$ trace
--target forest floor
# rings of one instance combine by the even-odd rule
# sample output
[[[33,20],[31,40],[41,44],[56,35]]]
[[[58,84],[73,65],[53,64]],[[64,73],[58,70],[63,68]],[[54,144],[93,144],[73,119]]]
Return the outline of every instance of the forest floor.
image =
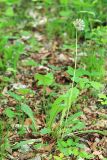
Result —
[[[1,76],[2,91],[0,92],[5,96],[1,97],[0,108],[0,116],[4,122],[3,136],[5,137],[6,133],[7,123],[11,124],[11,126],[8,130],[8,137],[9,143],[13,145],[19,142],[30,140],[34,140],[34,142],[29,145],[24,145],[20,148],[12,150],[12,148],[6,149],[7,154],[5,160],[48,160],[55,159],[54,156],[58,155],[59,151],[55,148],[56,146],[56,142],[54,138],[47,134],[43,135],[35,135],[29,127],[32,123],[31,119],[25,116],[23,121],[23,125],[27,126],[26,132],[21,129],[20,128],[19,120],[16,118],[9,120],[4,114],[4,110],[7,108],[12,108],[15,112],[18,105],[18,102],[9,95],[7,93],[9,90],[15,93],[21,95],[18,93],[17,86],[21,85],[32,90],[33,90],[34,94],[25,95],[25,100],[30,107],[33,111],[35,115],[35,119],[39,130],[40,129],[46,126],[45,120],[46,116],[42,108],[43,98],[42,99],[43,93],[43,87],[37,85],[37,81],[33,78],[36,73],[45,74],[48,72],[52,72],[54,75],[55,82],[52,87],[46,87],[46,91],[45,98],[48,108],[58,95],[65,93],[71,85],[72,81],[66,71],[69,66],[74,67],[74,55],[70,53],[75,53],[75,49],[69,50],[61,50],[61,43],[59,39],[55,39],[48,42],[45,36],[40,33],[42,32],[36,31],[32,31],[30,36],[20,36],[19,40],[25,45],[25,53],[21,55],[20,60],[18,66],[16,77],[9,82],[4,82]],[[102,131],[101,133],[95,132],[97,133],[92,133],[88,132],[79,134],[80,139],[85,145],[85,152],[91,153],[96,157],[92,160],[103,160],[107,155],[107,107],[101,105],[101,103],[96,97],[92,96],[91,92],[86,89],[81,91],[80,96],[78,100],[79,107],[84,113],[81,118],[86,124],[85,130],[97,130]],[[34,50],[32,50],[32,46],[28,42],[31,37],[35,37],[39,43],[39,51],[35,51],[36,45],[33,46]],[[37,143],[48,143],[48,146],[44,146],[39,149],[35,147]],[[85,55],[80,54],[78,57],[78,63],[77,68],[81,68],[81,58]],[[8,70],[5,74],[8,78],[12,78],[12,72]],[[71,110],[71,114],[75,113],[79,108],[74,106]],[[10,43],[14,43],[18,39],[9,39]],[[64,157],[65,160],[74,159],[71,157]],[[33,60],[32,62],[29,60]]]

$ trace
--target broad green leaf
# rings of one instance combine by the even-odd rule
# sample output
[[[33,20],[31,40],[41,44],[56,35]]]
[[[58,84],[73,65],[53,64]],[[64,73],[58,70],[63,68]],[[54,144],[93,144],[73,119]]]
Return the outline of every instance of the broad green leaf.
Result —
[[[33,112],[29,106],[25,104],[22,104],[21,106],[21,110],[25,113],[27,114],[25,115],[29,115],[28,116],[32,121],[35,128],[36,130],[36,124]]]
[[[76,77],[80,77],[85,75],[89,76],[91,74],[89,72],[81,68],[77,69],[76,68],[75,75]],[[72,76],[74,76],[74,69],[73,68],[69,66],[67,72],[69,74]]]
[[[64,17],[69,17],[71,15],[71,11],[67,10],[69,11],[60,11],[60,13],[59,14]]]
[[[18,143],[15,144],[15,146],[14,144],[12,148],[15,149],[17,149],[24,145],[28,144],[29,145],[33,144],[36,140],[34,139],[29,139],[31,140],[21,141]]]
[[[74,74],[74,69],[72,67],[68,66],[68,68],[67,73],[73,76]]]
[[[84,144],[78,143],[76,143],[76,146],[79,148],[83,149],[84,148]]]
[[[72,151],[75,156],[78,156],[79,155],[79,151],[78,148],[74,148],[73,151]]]
[[[106,94],[105,94],[102,93],[97,96],[101,99],[107,99],[107,98]]]
[[[50,134],[51,133],[51,129],[49,128],[44,128],[40,130],[40,133],[44,135],[45,134]]]
[[[38,74],[38,73],[34,75],[35,80],[38,80],[38,85],[48,86],[52,85],[52,84],[54,81],[54,77],[52,73],[47,73],[46,75]]]
[[[67,141],[67,145],[70,146],[72,146],[73,142],[73,139],[68,139]]]
[[[17,92],[23,95],[31,94],[35,94],[34,93],[31,89],[25,88],[21,88],[17,90]]]
[[[37,62],[36,62],[32,59],[28,59],[22,62],[23,67],[24,66],[37,66]]]
[[[15,112],[13,112],[10,108],[6,108],[4,112],[6,115],[7,116],[10,118],[14,118],[16,116]]]
[[[89,159],[94,158],[94,156],[90,154],[86,153],[88,152],[83,151],[81,152],[79,152],[79,156],[83,158]]]
[[[67,96],[66,101],[67,108],[71,107],[72,103],[76,102],[77,98],[79,94],[79,90],[75,87],[73,88],[72,88],[67,92]]]
[[[5,76],[1,76],[0,79],[5,82],[10,82],[11,80],[11,78]]]
[[[85,123],[81,122],[78,123],[71,128],[72,131],[80,130],[84,128],[85,128]]]
[[[72,121],[72,120],[76,119],[82,115],[83,115],[83,112],[78,112],[70,116],[70,120]]]
[[[92,87],[96,89],[96,90],[100,90],[103,86],[101,83],[93,81],[90,82],[90,83]]]
[[[60,143],[63,147],[67,147],[67,143],[64,141],[60,141]]]
[[[62,113],[60,120],[60,125],[63,125],[64,118],[65,118],[67,113],[70,109],[73,103],[75,103],[79,94],[79,90],[75,87],[73,88],[72,88],[67,92],[65,96],[64,103],[65,107],[63,108]]]
[[[54,101],[54,102],[50,111],[49,114],[48,125],[50,129],[52,125],[56,118],[57,114],[63,110],[65,106],[61,103],[65,100],[65,96],[63,95],[59,97]]]
[[[22,101],[23,98],[15,93],[10,91],[8,91],[8,94],[13,98],[18,101]]]
[[[47,145],[42,143],[38,143],[34,145],[35,150],[36,149],[40,149],[47,146]]]
[[[82,115],[83,115],[83,112],[78,112],[68,117],[67,122],[66,120],[63,124],[67,126],[67,125],[74,124],[79,122],[78,118]]]
[[[103,105],[107,105],[107,100],[105,100],[100,103]]]
[[[11,67],[7,68],[7,72],[8,71],[15,73],[17,72],[17,70],[13,68],[9,68]]]
[[[14,12],[12,7],[8,7],[5,13],[6,16],[11,16],[9,17],[14,16]]]
[[[60,3],[64,5],[67,5],[69,1],[70,0],[60,0]]]

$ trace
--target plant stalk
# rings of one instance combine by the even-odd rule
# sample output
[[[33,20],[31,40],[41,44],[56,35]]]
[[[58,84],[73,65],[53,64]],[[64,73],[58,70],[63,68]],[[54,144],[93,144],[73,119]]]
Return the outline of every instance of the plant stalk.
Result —
[[[71,89],[73,89],[75,81],[76,73],[77,65],[78,51],[78,39],[77,28],[76,30],[76,38],[75,45],[76,49],[75,52],[75,59],[74,66],[75,64],[74,68],[73,79]],[[69,102],[69,101],[68,99],[68,103],[67,108],[68,106],[67,113],[65,118],[65,122],[67,122],[67,119],[69,115],[69,112],[71,105]],[[63,139],[64,132],[66,127],[64,125],[64,128],[62,130],[62,136],[61,136]],[[72,95],[72,92],[71,93]],[[66,112],[66,111],[65,110],[65,112]],[[63,116],[63,118],[64,118],[64,117]],[[61,121],[61,123],[62,123],[62,122]]]

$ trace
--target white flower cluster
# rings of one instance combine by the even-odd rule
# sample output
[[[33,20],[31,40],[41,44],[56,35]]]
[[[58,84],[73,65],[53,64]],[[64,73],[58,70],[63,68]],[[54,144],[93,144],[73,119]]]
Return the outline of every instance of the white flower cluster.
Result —
[[[75,27],[78,31],[83,31],[85,27],[84,21],[81,19],[76,19],[73,23]]]
[[[27,86],[20,83],[15,83],[11,86],[14,86],[12,88],[17,90],[18,89],[23,89],[27,88]]]

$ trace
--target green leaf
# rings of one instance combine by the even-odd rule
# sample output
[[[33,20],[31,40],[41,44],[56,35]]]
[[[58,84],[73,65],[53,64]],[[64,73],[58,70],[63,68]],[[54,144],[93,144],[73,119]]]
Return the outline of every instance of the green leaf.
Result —
[[[15,92],[8,91],[8,94],[13,98],[18,101],[22,101],[23,98],[20,96],[14,93]]]
[[[90,82],[88,78],[79,78],[78,82],[81,89],[88,88],[90,87]]]
[[[62,103],[65,99],[65,95],[63,95],[59,97],[55,100],[49,113],[48,126],[50,129],[52,126],[52,125],[56,118],[57,114],[61,112],[64,108],[64,105]]]
[[[89,159],[94,158],[93,155],[86,153],[88,152],[83,151],[81,152],[79,152],[79,156],[83,158]]]
[[[68,125],[73,124],[80,122],[77,118],[81,116],[83,113],[84,112],[78,112],[68,117],[67,121],[62,124],[66,126]]]
[[[85,128],[85,123],[81,122],[78,123],[71,128],[72,131],[80,130],[84,128]]]
[[[3,68],[4,66],[2,60],[0,58],[0,68]]]
[[[67,143],[65,141],[61,141],[60,143],[63,147],[67,147]]]
[[[105,94],[102,93],[97,96],[101,99],[107,99],[107,98],[106,94]]]
[[[17,92],[23,95],[31,94],[35,94],[34,93],[31,89],[25,88],[21,88],[17,90]]]
[[[13,146],[12,148],[15,149],[17,149],[24,145],[29,144],[29,145],[34,143],[36,140],[34,139],[29,139],[31,140],[21,141]]]
[[[37,143],[39,144],[35,144],[34,147],[36,149],[40,149],[45,146],[46,146],[46,145],[42,143]]]
[[[76,146],[79,148],[83,149],[84,148],[84,144],[78,143],[76,143]]]
[[[60,3],[63,5],[67,5],[69,2],[69,0],[60,0]]]
[[[66,102],[67,108],[71,107],[72,103],[74,103],[76,101],[79,94],[79,90],[75,87],[73,88],[72,88],[68,91],[66,95],[67,95]]]
[[[67,145],[70,147],[71,145],[72,147],[73,141],[72,139],[68,139],[67,141]]]
[[[76,119],[82,115],[83,115],[83,112],[78,112],[70,116],[70,120],[72,121],[72,120]]]
[[[40,130],[40,133],[44,135],[45,134],[50,134],[51,133],[51,129],[49,128],[44,128]]]
[[[103,86],[101,83],[93,81],[90,82],[90,83],[92,87],[96,89],[97,90],[99,90],[104,87]]]
[[[72,67],[68,66],[67,74],[68,72],[68,74],[73,76],[74,74],[74,69]]]
[[[81,68],[78,68],[75,72],[75,76],[78,77],[84,76],[85,75],[89,76],[91,74],[89,72]],[[72,67],[68,66],[68,68],[67,73],[71,75],[72,76],[74,76],[74,69]]]
[[[37,66],[37,62],[36,62],[32,59],[28,59],[22,62],[23,66]]]
[[[29,106],[25,104],[22,104],[21,106],[21,110],[25,113],[27,114],[25,115],[29,115],[28,116],[32,121],[35,128],[36,130],[36,124],[33,112]]]
[[[8,71],[15,73],[17,72],[17,70],[13,68],[9,68],[11,67],[7,68],[7,72]]]
[[[38,80],[38,85],[49,86],[54,82],[54,77],[52,73],[49,73],[45,75],[39,74],[38,73],[34,75],[35,80]]]
[[[6,108],[4,112],[6,115],[6,116],[10,118],[14,118],[15,116],[15,114],[10,108]]]
[[[79,11],[80,13],[92,15],[94,18],[95,16],[95,12],[89,11]]]
[[[69,17],[71,15],[71,11],[68,10],[68,11],[63,10],[65,11],[60,11],[60,13],[59,14],[64,17]]]
[[[107,130],[102,130],[104,131],[98,130],[84,130],[86,131],[82,130],[84,131],[79,131],[77,132],[81,134],[82,133],[97,133],[102,135],[107,136]]]
[[[5,13],[6,16],[10,16],[10,17],[14,16],[14,12],[12,7],[8,7]]]
[[[107,100],[105,100],[100,103],[103,105],[107,105]]]
[[[74,148],[73,151],[72,151],[75,156],[76,156],[80,153],[79,152],[78,148]]]

